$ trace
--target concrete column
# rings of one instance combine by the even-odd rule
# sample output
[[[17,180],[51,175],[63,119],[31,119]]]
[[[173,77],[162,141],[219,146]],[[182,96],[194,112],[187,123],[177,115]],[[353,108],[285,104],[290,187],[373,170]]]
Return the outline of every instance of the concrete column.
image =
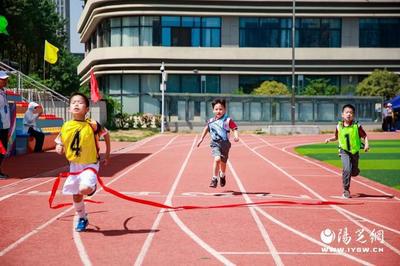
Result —
[[[343,48],[348,47],[359,47],[359,19],[357,18],[342,18],[342,36],[341,43]]]
[[[237,75],[222,75],[220,76],[221,88],[221,93],[232,93],[234,90],[239,88],[239,76]]]
[[[221,32],[221,47],[238,47],[239,45],[239,18],[237,17],[222,17]]]

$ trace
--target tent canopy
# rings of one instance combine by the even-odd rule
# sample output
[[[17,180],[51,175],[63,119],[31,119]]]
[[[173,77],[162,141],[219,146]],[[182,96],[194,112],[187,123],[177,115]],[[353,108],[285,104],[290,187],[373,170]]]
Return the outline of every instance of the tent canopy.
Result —
[[[400,111],[400,95],[398,95],[388,101],[385,102],[385,104],[390,103],[392,104],[392,107],[394,111]]]

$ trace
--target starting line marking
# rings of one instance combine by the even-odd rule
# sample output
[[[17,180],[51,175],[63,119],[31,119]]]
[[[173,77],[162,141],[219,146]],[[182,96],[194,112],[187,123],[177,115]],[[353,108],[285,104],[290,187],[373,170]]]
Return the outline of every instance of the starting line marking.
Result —
[[[285,198],[305,200],[311,200],[312,198],[306,195],[301,195],[297,196],[295,195],[291,195],[263,193],[250,193],[242,192],[244,193],[238,192],[222,192],[218,193],[218,192],[214,193],[202,192],[185,192],[180,195],[176,195],[173,197],[205,197],[228,198],[232,198],[237,197],[243,194],[245,194],[249,196],[267,198]],[[160,192],[142,191],[138,192],[126,191],[121,193],[126,195],[143,196],[165,196]],[[45,196],[51,194],[51,191],[41,191],[34,190],[25,194],[32,195]],[[58,190],[57,195],[62,195],[60,190],[59,192]],[[97,196],[102,195],[96,194]]]
[[[331,253],[325,252],[327,253],[321,252],[279,252],[278,250],[278,254],[281,255],[334,255],[338,256],[340,254],[335,253]],[[229,255],[271,255],[271,252],[220,252],[220,254]]]

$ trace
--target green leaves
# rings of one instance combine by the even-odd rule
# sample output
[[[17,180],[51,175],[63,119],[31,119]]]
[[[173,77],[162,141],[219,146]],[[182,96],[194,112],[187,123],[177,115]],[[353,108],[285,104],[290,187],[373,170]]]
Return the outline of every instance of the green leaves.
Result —
[[[381,70],[375,69],[369,76],[359,83],[357,87],[357,91],[358,95],[365,96],[382,96],[386,99],[389,99],[399,94],[400,94],[400,76],[392,72],[385,70]]]
[[[264,81],[260,86],[260,87],[254,89],[252,93],[254,95],[289,95],[290,93],[285,84],[275,81]]]
[[[314,95],[336,95],[339,89],[335,86],[330,84],[330,80],[328,79],[320,78],[318,79],[308,79],[308,84],[302,94],[311,96]]]

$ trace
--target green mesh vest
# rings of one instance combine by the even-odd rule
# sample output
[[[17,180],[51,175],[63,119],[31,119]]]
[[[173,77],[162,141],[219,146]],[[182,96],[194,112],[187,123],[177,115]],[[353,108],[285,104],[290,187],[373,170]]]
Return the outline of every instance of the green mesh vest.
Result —
[[[359,135],[358,126],[359,128],[358,122],[354,121],[351,126],[344,127],[343,125],[343,121],[339,121],[338,126],[338,132],[339,148],[340,148],[353,154],[356,154],[361,148],[361,140]]]

